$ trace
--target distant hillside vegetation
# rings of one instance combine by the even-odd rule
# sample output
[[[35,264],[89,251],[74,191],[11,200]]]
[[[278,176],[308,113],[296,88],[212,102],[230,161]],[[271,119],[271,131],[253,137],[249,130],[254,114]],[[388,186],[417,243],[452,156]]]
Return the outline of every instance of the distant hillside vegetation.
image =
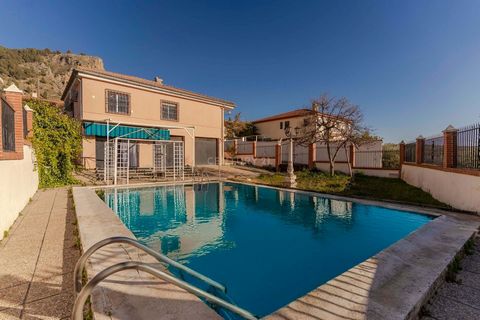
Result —
[[[69,51],[65,53],[48,49],[41,50],[28,48],[26,49],[11,49],[0,46],[0,88],[10,85],[13,82],[28,95],[38,91],[38,96],[47,99],[59,99],[67,82],[73,68],[80,66],[104,70],[102,58],[91,56],[83,54],[74,54]]]

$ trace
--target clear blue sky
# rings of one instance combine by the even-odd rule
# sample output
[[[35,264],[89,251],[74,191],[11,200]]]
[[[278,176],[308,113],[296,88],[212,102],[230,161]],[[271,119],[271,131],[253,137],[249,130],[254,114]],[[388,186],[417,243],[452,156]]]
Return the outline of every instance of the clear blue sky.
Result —
[[[81,52],[102,57],[108,70],[150,78],[159,74],[168,84],[235,101],[243,118],[249,120],[308,105],[310,100],[324,92],[337,96],[345,96],[362,108],[366,122],[388,141],[398,141],[439,132],[449,124],[463,126],[480,120],[480,1],[282,1],[243,0],[195,1],[38,1],[3,0],[0,11],[0,45],[14,48],[35,47]]]

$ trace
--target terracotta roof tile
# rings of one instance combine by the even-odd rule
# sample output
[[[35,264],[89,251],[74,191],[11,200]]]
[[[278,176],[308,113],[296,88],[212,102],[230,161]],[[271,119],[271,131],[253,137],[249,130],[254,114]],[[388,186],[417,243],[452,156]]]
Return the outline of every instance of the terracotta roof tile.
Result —
[[[313,110],[304,108],[302,109],[298,109],[278,114],[263,118],[252,121],[254,123],[266,122],[271,121],[279,120],[289,118],[296,117],[305,116],[312,112],[312,111]]]

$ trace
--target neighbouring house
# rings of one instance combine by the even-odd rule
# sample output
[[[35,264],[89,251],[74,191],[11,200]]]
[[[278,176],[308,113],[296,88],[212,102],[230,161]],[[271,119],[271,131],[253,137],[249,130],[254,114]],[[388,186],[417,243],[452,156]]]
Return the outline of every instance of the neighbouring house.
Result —
[[[290,127],[293,128],[298,127],[302,127],[311,115],[313,110],[304,108],[302,109],[298,109],[278,114],[252,121],[257,131],[260,136],[274,140],[282,139],[286,139],[285,129]]]
[[[227,156],[256,166],[279,167],[279,164],[288,162],[290,149],[286,133],[287,128],[301,128],[309,124],[312,120],[313,110],[304,108],[278,114],[252,121],[258,134],[263,139],[255,139],[258,141],[243,141],[239,139],[229,142],[234,155],[228,154]],[[398,150],[384,152],[382,139],[378,139],[358,146],[348,145],[340,150],[335,159],[335,170],[349,174],[351,168],[356,172],[377,176],[398,177],[399,158]],[[327,148],[324,143],[318,142],[308,146],[293,141],[293,164],[306,166],[328,172],[330,163]],[[330,148],[335,148],[334,141],[342,136],[338,135],[332,141]],[[387,162],[389,156],[394,158]],[[346,119],[343,124],[348,125]]]
[[[34,154],[29,139],[33,135],[32,126],[32,111],[27,105],[23,105],[23,92],[13,84],[3,90],[0,99],[0,185],[0,239],[2,239],[21,211],[36,191],[38,187],[38,173],[35,167],[35,161]]]
[[[165,169],[172,165],[193,166],[223,163],[224,139],[224,112],[236,107],[233,102],[196,93],[164,84],[162,79],[156,77],[154,81],[107,71],[78,68],[73,71],[62,96],[66,111],[83,123],[83,144],[82,163],[85,168],[100,170],[104,168],[113,149],[122,154],[117,156],[117,161],[128,157],[128,167],[133,168],[148,168]],[[110,141],[117,139],[117,146],[112,146]]]

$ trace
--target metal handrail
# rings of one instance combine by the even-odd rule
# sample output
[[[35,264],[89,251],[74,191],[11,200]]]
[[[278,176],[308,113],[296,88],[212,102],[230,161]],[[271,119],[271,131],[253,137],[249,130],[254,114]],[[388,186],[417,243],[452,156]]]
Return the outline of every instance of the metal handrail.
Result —
[[[227,288],[223,285],[177,262],[141,244],[134,239],[126,237],[111,237],[102,240],[90,247],[79,259],[75,266],[74,275],[74,285],[75,293],[79,293],[82,288],[82,275],[87,259],[95,252],[105,246],[116,243],[123,243],[131,245],[156,258],[159,262],[163,262],[189,274],[190,275],[214,287],[225,293]]]
[[[200,170],[196,169],[197,172],[199,172],[199,176],[198,177],[195,173],[194,176],[194,180],[195,182],[195,177],[197,177],[199,178],[199,182],[202,183],[205,181],[208,182],[210,182],[210,175],[204,170]]]
[[[201,182],[205,181],[204,180],[204,176],[205,177],[207,182],[210,182],[210,177],[208,173],[204,171],[202,171],[202,175],[201,178],[202,178]]]
[[[249,320],[257,320],[258,318],[246,310],[241,308],[202,290],[165,272],[159,270],[143,262],[131,261],[127,262],[122,262],[105,269],[92,278],[80,292],[76,298],[72,314],[72,320],[83,320],[83,309],[86,301],[95,286],[109,276],[124,270],[133,269],[146,272],[158,278],[176,285],[181,288],[189,292],[205,299],[210,302],[220,306]]]

